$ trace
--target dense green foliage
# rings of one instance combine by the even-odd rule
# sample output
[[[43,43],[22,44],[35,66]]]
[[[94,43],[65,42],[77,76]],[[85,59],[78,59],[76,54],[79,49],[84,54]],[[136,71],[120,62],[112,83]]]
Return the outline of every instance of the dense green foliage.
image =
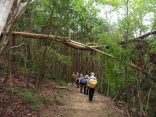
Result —
[[[146,38],[148,45],[144,45],[140,48],[137,48],[137,43],[133,43],[129,41],[127,45],[120,45],[119,43],[124,40],[132,40],[138,35],[140,35],[149,30],[155,29],[155,6],[156,2],[154,0],[148,1],[135,0],[119,1],[114,2],[110,0],[106,1],[104,0],[99,2],[107,6],[107,5],[111,6],[114,12],[122,10],[122,18],[118,19],[116,26],[114,23],[113,32],[107,33],[102,33],[98,35],[99,39],[99,43],[110,45],[109,53],[111,53],[117,57],[116,59],[108,59],[108,57],[102,56],[103,63],[105,66],[105,79],[103,85],[105,95],[106,94],[115,97],[114,99],[119,98],[126,101],[130,106],[140,108],[140,110],[145,110],[150,116],[154,116],[153,115],[155,111],[153,107],[153,98],[155,95],[155,88],[154,86],[155,82],[148,73],[154,69],[155,69],[154,63],[150,63],[150,55],[149,57],[150,52],[155,52],[155,38],[154,36]],[[128,64],[135,61],[138,66],[145,70],[147,74],[145,74],[135,69]],[[148,103],[148,97],[149,99],[149,106]],[[151,107],[153,109],[151,112]],[[155,79],[155,76],[152,77]],[[151,67],[148,66],[151,65]]]

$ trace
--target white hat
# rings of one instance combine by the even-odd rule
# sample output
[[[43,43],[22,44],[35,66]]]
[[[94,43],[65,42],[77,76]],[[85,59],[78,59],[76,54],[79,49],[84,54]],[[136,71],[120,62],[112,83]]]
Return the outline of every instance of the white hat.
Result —
[[[94,75],[94,72],[91,72],[91,75]]]

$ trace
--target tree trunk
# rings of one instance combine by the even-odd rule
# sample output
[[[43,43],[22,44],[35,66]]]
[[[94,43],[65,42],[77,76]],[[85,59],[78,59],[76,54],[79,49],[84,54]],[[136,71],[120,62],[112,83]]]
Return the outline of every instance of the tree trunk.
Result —
[[[7,21],[7,19],[8,17],[13,4],[14,0],[1,0],[0,3],[0,36],[4,28]]]
[[[10,39],[9,43],[10,41],[9,46],[9,52],[8,65],[8,73],[6,79],[2,82],[5,84],[9,79],[10,77],[11,79],[12,73],[12,55],[11,51],[12,41],[12,36],[10,36]]]
[[[40,73],[39,77],[36,82],[36,88],[39,89],[40,89],[45,76],[46,60],[46,56],[47,48],[46,46],[44,50],[41,58],[42,58],[41,61],[40,69]]]
[[[0,35],[2,34],[2,30],[4,32],[0,41],[0,54],[1,54],[4,48],[7,44],[9,40],[8,33],[12,32],[14,25],[16,21],[22,14],[25,9],[25,8],[30,0],[28,0],[24,2],[21,2],[24,0],[1,0],[0,3]],[[36,0],[32,0],[33,3]]]

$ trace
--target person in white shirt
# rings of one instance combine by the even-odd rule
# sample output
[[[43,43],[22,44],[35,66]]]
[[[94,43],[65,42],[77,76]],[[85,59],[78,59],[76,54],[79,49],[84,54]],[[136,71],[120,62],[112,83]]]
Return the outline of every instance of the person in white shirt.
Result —
[[[96,84],[94,88],[89,86],[89,81],[91,80],[97,83],[97,80],[95,76],[93,75],[96,75],[92,72],[90,77],[88,79],[88,86],[87,84],[89,91],[89,101],[92,101],[94,95]]]

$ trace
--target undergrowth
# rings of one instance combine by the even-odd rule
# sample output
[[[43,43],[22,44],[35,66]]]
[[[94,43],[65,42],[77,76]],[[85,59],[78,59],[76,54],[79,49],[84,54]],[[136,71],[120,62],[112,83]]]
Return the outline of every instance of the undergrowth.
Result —
[[[41,105],[48,101],[49,101],[49,97],[47,95],[43,94],[35,95],[34,91],[30,91],[26,89],[25,89],[21,92],[21,96],[29,102],[30,104],[29,108],[34,111],[36,111],[40,109]]]

